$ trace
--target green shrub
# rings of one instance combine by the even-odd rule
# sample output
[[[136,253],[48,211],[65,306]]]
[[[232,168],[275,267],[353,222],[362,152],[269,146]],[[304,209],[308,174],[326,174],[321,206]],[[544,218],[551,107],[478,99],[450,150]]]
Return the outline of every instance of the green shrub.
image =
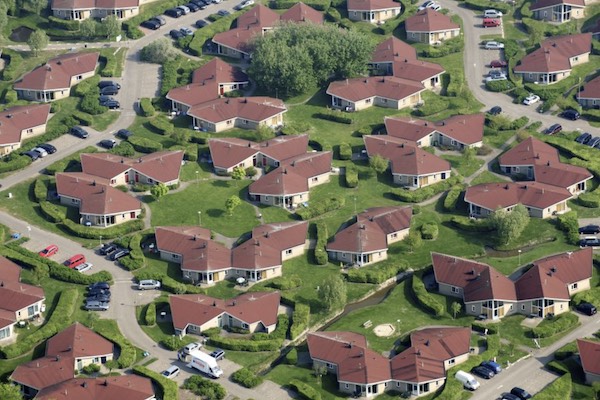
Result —
[[[155,118],[154,118],[149,121],[150,128],[162,135],[169,136],[174,133],[174,127],[172,123],[164,116],[161,115]]]
[[[477,321],[473,321],[472,324],[472,330],[482,333],[488,332],[486,333],[489,335],[494,335],[498,333],[497,325],[493,324],[485,324]]]
[[[98,324],[95,328],[96,332],[117,345],[121,351],[117,361],[120,368],[127,368],[133,365],[136,360],[136,349],[129,340],[124,337],[115,323],[112,327],[102,324]]]
[[[566,213],[558,215],[557,218],[557,224],[558,228],[566,234],[567,239],[568,243],[575,245],[579,243],[579,231],[578,233],[579,226],[577,212],[575,211],[571,211]]]
[[[163,399],[175,400],[179,400],[179,391],[177,382],[169,379],[163,376],[159,373],[153,371],[143,366],[137,365],[132,368],[132,369],[135,374],[145,377],[150,378],[153,382],[157,384],[161,390],[163,394]]]
[[[306,220],[311,219],[315,217],[340,208],[345,205],[345,198],[339,198],[333,197],[320,202],[311,202],[311,206],[303,208],[299,208],[296,213],[301,219]]]
[[[139,280],[153,279],[156,280],[161,281],[161,289],[174,294],[182,294],[186,293],[195,294],[200,293],[205,294],[205,290],[197,286],[182,283],[170,277],[164,272],[151,271],[145,270],[134,272],[134,276]]]
[[[13,104],[18,101],[18,95],[16,91],[10,88],[6,90],[4,97],[4,101],[8,106]]]
[[[83,367],[82,371],[84,374],[91,375],[100,371],[100,365],[92,363]]]
[[[2,79],[5,81],[12,81],[18,78],[18,74],[20,73],[19,67],[23,64],[23,59],[20,53],[12,50],[7,49],[3,49],[2,59],[3,58],[8,61],[5,66],[4,70],[2,72]]]
[[[403,260],[396,261],[382,262],[366,268],[355,268],[348,270],[347,279],[350,282],[365,283],[380,284],[402,272],[408,267],[408,263]]]
[[[448,192],[444,200],[444,209],[448,211],[455,211],[458,201],[463,190],[463,185],[454,185]]]
[[[302,286],[302,278],[297,275],[284,276],[273,279],[269,284],[276,289],[281,290],[289,290]]]
[[[252,340],[236,339],[213,336],[208,339],[208,344],[212,346],[230,350],[239,351],[257,352],[268,351],[276,351],[280,349],[283,343],[283,340]]]
[[[155,109],[150,98],[141,98],[139,103],[141,111],[142,116],[146,117],[150,117],[154,115],[155,113]]]
[[[0,162],[0,173],[3,173],[18,170],[24,168],[32,163],[31,158],[25,155],[19,155],[10,153],[9,156],[3,158]]]
[[[590,192],[581,194],[577,199],[577,202],[582,206],[588,208],[596,208],[600,207],[600,194],[595,191],[594,192]]]
[[[285,359],[285,363],[289,365],[296,365],[298,361],[298,356],[297,349],[295,348],[293,348],[286,354]]]
[[[339,146],[339,156],[340,160],[350,160],[352,156],[352,150],[351,146],[347,143],[341,143]]]
[[[46,181],[40,178],[39,178],[35,180],[34,185],[34,196],[36,201],[38,202],[46,200],[47,196],[47,192],[48,190]]]
[[[51,222],[55,223],[59,223],[63,221],[66,217],[66,210],[58,207],[53,203],[44,200],[39,202],[41,212],[45,218]]]
[[[281,133],[284,135],[297,135],[305,133],[312,129],[311,125],[305,121],[300,121],[296,122],[286,122],[281,129]]]
[[[198,396],[212,400],[220,400],[224,399],[227,394],[225,390],[221,385],[217,383],[204,378],[198,375],[194,375],[189,378],[185,380],[183,387]]]
[[[259,385],[263,382],[263,378],[257,375],[248,369],[246,368],[241,368],[235,372],[231,375],[231,379],[235,382],[247,388],[253,388]]]
[[[422,225],[421,230],[421,235],[422,239],[429,240],[433,240],[437,239],[439,232],[438,226],[437,223],[426,223]]]
[[[114,77],[117,72],[118,63],[117,58],[112,52],[108,52],[100,55],[100,61],[104,63],[104,66],[100,72],[100,77]]]
[[[401,189],[395,192],[396,197],[401,201],[412,203],[419,203],[449,189],[462,181],[462,177],[458,175],[455,175],[443,181],[424,187],[414,190]]]
[[[62,226],[68,230],[72,234],[83,238],[92,239],[98,239],[102,237],[107,239],[121,236],[144,229],[144,221],[140,219],[130,221],[106,228],[98,229],[78,224],[68,219],[64,219],[62,222]]]
[[[156,307],[155,303],[149,303],[145,314],[145,325],[150,326],[154,326],[156,323]]]
[[[296,379],[292,379],[289,383],[292,388],[298,392],[303,399],[312,400],[322,400],[321,394],[312,387],[307,384]]]
[[[92,115],[79,111],[74,111],[72,114],[73,118],[74,118],[79,121],[79,124],[83,126],[92,126],[94,121]]]
[[[303,303],[296,303],[292,317],[292,324],[290,328],[290,333],[292,340],[296,339],[298,336],[308,328],[310,320],[310,307]]]
[[[411,292],[413,296],[416,301],[422,308],[431,313],[437,317],[441,316],[445,314],[445,305],[442,304],[429,293],[426,289],[422,279],[422,274],[415,273],[411,278]]]
[[[570,313],[565,313],[557,316],[551,321],[545,321],[536,327],[531,330],[533,337],[542,338],[547,338],[566,331],[575,327],[579,325],[579,321],[578,317],[574,314]]]
[[[493,92],[504,92],[512,89],[516,86],[509,80],[497,80],[493,81],[486,81],[486,89]]]
[[[467,217],[459,216],[453,216],[450,221],[453,226],[457,228],[465,231],[476,232],[490,232],[495,229],[490,223],[489,219],[472,219]]]
[[[443,57],[455,53],[462,52],[464,48],[464,39],[460,36],[444,41],[441,45],[435,46],[429,46],[425,48],[421,51],[421,56],[429,58],[436,58]]]
[[[317,236],[317,240],[315,248],[315,258],[318,265],[326,265],[328,261],[328,256],[326,250],[326,246],[328,238],[328,231],[327,226],[324,221],[321,220],[316,222]]]
[[[338,115],[331,113],[325,113],[319,112],[313,114],[312,117],[339,123],[346,124],[352,124],[354,120],[350,117],[346,117],[339,115]]]
[[[510,5],[503,3],[492,2],[487,0],[465,0],[463,3],[465,7],[473,10],[484,11],[488,9],[495,9],[502,12],[504,14],[508,14],[512,11]]]
[[[76,20],[67,20],[59,18],[52,16],[48,16],[48,20],[51,24],[54,27],[60,29],[74,32],[79,31],[80,27],[80,21]]]
[[[354,188],[358,186],[359,182],[359,175],[357,167],[354,165],[348,165],[345,169],[345,178],[346,186],[350,188]]]
[[[152,153],[160,151],[164,148],[161,143],[150,139],[138,136],[132,135],[127,140],[129,141],[136,151],[143,153]]]

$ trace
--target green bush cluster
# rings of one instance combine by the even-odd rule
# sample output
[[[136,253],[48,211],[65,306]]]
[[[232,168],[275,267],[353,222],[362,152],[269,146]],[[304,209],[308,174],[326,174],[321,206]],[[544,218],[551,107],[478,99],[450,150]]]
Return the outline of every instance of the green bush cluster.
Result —
[[[416,273],[411,277],[411,292],[414,298],[419,305],[424,309],[432,314],[437,317],[441,316],[445,314],[445,305],[442,304],[429,293],[426,289],[424,283],[422,279],[422,274]]]
[[[84,374],[91,375],[100,371],[100,365],[92,363],[93,364],[89,364],[84,367],[83,367],[82,371]]]
[[[285,276],[279,277],[274,279],[270,282],[270,286],[271,286],[279,290],[288,290],[296,288],[302,285],[302,278],[297,275]]]
[[[113,52],[107,52],[99,56],[100,61],[104,63],[104,66],[100,72],[100,77],[113,77],[117,75],[118,62],[117,58]]]
[[[163,399],[175,400],[179,400],[179,395],[178,384],[174,381],[167,378],[163,376],[159,373],[153,371],[143,366],[137,365],[132,368],[132,369],[135,374],[148,378],[158,385],[163,394]]]
[[[322,398],[321,394],[317,390],[305,383],[296,379],[292,379],[289,383],[290,386],[300,394],[301,398],[309,400],[321,400]]]
[[[146,117],[150,117],[154,115],[155,113],[155,109],[150,98],[141,98],[139,103],[142,116]]]
[[[149,303],[146,309],[145,315],[144,318],[145,325],[150,326],[154,326],[156,323],[156,307],[155,303]]]
[[[292,317],[292,324],[290,328],[290,335],[292,340],[296,339],[303,332],[309,327],[310,317],[310,308],[307,304],[301,303],[296,303]]]
[[[338,112],[337,114],[331,113],[327,113],[317,112],[312,115],[313,118],[317,118],[334,122],[345,124],[352,124],[354,120],[350,117],[346,117],[341,115],[336,115],[340,113]]]
[[[227,394],[226,390],[219,384],[204,378],[198,375],[194,375],[189,378],[185,380],[183,387],[184,388],[203,398],[214,400],[220,400],[224,399]]]
[[[202,48],[207,40],[211,39],[218,33],[228,31],[231,27],[233,22],[242,12],[237,12],[216,21],[207,26],[195,31],[192,39],[188,46],[191,55],[200,56],[202,55]]]
[[[0,173],[3,173],[13,171],[24,168],[32,163],[31,158],[25,155],[17,155],[16,153],[12,153],[0,160]]]
[[[347,143],[340,143],[339,148],[339,159],[342,160],[350,160],[352,156],[352,150],[351,146]]]
[[[498,333],[497,325],[493,324],[487,324],[480,322],[476,321],[472,321],[472,330],[478,332],[483,333],[487,332],[488,335],[494,335]]]
[[[490,223],[489,219],[474,219],[462,216],[453,216],[450,221],[453,226],[459,229],[464,231],[475,232],[490,232],[495,229]]]
[[[570,211],[566,213],[557,216],[557,225],[560,230],[564,232],[567,238],[568,243],[575,245],[579,244],[579,234],[578,230],[579,226],[577,212],[575,211]]]
[[[348,165],[345,169],[345,180],[346,186],[350,188],[354,188],[358,186],[359,182],[359,175],[357,167],[354,165]]]
[[[66,219],[66,211],[64,208],[60,208],[55,204],[48,201],[43,200],[39,202],[40,210],[44,217],[51,222],[55,223],[59,223]]]
[[[439,233],[439,229],[437,223],[433,222],[431,223],[426,223],[421,226],[421,235],[422,239],[429,240],[433,240],[437,239]]]
[[[463,185],[454,185],[448,192],[444,200],[444,209],[448,211],[455,211],[456,207],[461,194],[464,189]]]
[[[92,115],[87,113],[87,112],[88,111],[84,112],[76,110],[72,113],[72,117],[76,119],[78,121],[80,125],[85,126],[89,126],[93,125],[94,120]],[[95,101],[97,102],[97,98]]]
[[[48,339],[68,326],[72,321],[78,298],[78,291],[73,288],[64,290],[60,293],[58,302],[53,312],[42,327],[32,334],[20,340],[16,343],[10,345],[4,346],[0,349],[5,358],[14,358],[26,353],[43,341]]]
[[[326,265],[328,261],[328,255],[326,251],[326,246],[328,238],[328,231],[326,223],[322,220],[316,222],[317,238],[315,249],[315,260],[318,265]]]
[[[462,37],[463,36],[459,36],[445,41],[439,46],[429,46],[421,51],[421,56],[429,58],[436,58],[443,57],[455,53],[462,52],[464,48],[464,41]]]
[[[289,318],[287,314],[280,314],[277,318],[277,323],[276,328],[273,332],[269,334],[261,332],[254,333],[251,337],[251,340],[256,341],[272,340],[275,341],[282,341],[286,339],[289,327]]]
[[[486,89],[493,92],[504,92],[512,89],[515,87],[514,83],[507,79],[507,80],[486,81]]]
[[[345,205],[345,198],[339,198],[333,197],[317,203],[316,202],[312,203],[309,207],[303,208],[299,208],[295,213],[303,220],[307,220],[326,213],[330,211],[337,210]]]
[[[424,187],[414,190],[401,189],[395,192],[396,197],[401,201],[412,203],[419,203],[449,189],[462,182],[462,177],[459,175],[455,175],[443,181]]]
[[[296,365],[298,361],[298,353],[296,348],[292,348],[285,356],[285,363],[289,365]]]
[[[12,50],[7,49],[3,49],[2,57],[7,61],[5,66],[2,72],[2,79],[5,81],[12,81],[18,78],[19,70],[19,66],[23,64],[23,59],[20,53]]]
[[[347,279],[350,282],[365,283],[380,284],[393,277],[407,268],[409,266],[405,261],[401,260],[399,261],[391,262],[384,262],[365,268],[355,268],[348,270]]]
[[[490,9],[495,9],[502,12],[504,14],[509,14],[511,10],[511,6],[507,4],[489,1],[490,0],[466,0],[462,3],[466,6],[464,7],[474,10],[484,11]]]
[[[144,221],[140,219],[126,222],[106,228],[98,229],[91,227],[87,227],[76,223],[68,219],[64,219],[62,222],[62,227],[66,228],[70,233],[79,237],[90,239],[98,239],[101,237],[108,239],[118,237],[137,231],[144,229]]]
[[[47,193],[48,189],[46,181],[40,178],[39,178],[35,180],[34,185],[34,196],[37,202],[44,201],[47,197]]]
[[[312,129],[311,125],[305,121],[299,121],[295,122],[286,122],[281,129],[281,133],[284,135],[297,135],[305,133]]]
[[[541,324],[531,330],[533,337],[542,338],[547,338],[566,331],[579,325],[579,319],[575,314],[571,313],[565,313],[557,316],[554,319],[551,323]]]
[[[127,247],[130,249],[130,254],[126,256],[119,259],[119,263],[125,268],[130,271],[135,270],[141,268],[145,265],[145,258],[142,250],[141,249],[141,242],[142,236],[139,232],[130,237],[130,240]]]
[[[577,199],[577,202],[584,207],[589,208],[596,208],[600,207],[600,194],[596,192],[598,191],[592,191],[594,192],[589,192],[581,194]]]
[[[150,139],[138,136],[132,136],[127,139],[131,144],[136,151],[143,153],[152,153],[160,151],[164,148],[161,143]]]
[[[246,368],[241,368],[235,372],[231,375],[231,379],[235,382],[247,388],[253,388],[259,385],[263,382],[263,378]]]
[[[119,357],[117,361],[120,368],[127,368],[133,365],[136,360],[136,349],[130,341],[124,337],[118,329],[114,329],[98,323],[95,327],[96,332],[108,340],[116,344],[121,350]]]
[[[259,352],[264,351],[275,351],[279,350],[283,343],[283,339],[277,340],[249,340],[227,338],[215,336],[211,336],[208,341],[209,345],[225,349],[237,351]]]

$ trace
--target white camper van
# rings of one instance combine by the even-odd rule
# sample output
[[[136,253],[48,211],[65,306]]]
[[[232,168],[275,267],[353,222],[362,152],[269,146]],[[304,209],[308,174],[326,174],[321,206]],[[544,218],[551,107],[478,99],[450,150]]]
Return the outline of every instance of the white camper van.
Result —
[[[209,355],[199,350],[192,350],[189,354],[191,360],[187,367],[196,369],[214,378],[218,378],[224,373],[218,365],[216,360]]]
[[[471,390],[475,390],[479,388],[480,384],[472,375],[468,373],[461,370],[459,370],[455,375],[455,379],[456,379],[463,384],[464,388]]]

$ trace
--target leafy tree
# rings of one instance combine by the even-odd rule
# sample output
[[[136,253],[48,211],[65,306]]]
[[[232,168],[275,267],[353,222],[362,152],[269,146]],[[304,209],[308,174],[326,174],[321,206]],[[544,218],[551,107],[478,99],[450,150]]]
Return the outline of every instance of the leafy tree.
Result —
[[[109,369],[109,373],[111,373],[113,369],[119,368],[118,367],[119,365],[117,360],[112,359],[105,362],[105,364],[104,364],[107,369]]]
[[[476,152],[475,148],[471,147],[468,147],[463,150],[463,157],[465,161],[469,164],[474,161],[476,153]]]
[[[409,251],[412,252],[418,248],[422,246],[422,238],[420,233],[419,230],[415,229],[411,229],[409,234],[404,241],[409,248]]]
[[[108,38],[115,37],[121,34],[122,24],[120,20],[114,15],[110,15],[104,20],[104,24],[103,24],[106,30],[107,39]]]
[[[168,193],[169,190],[167,186],[163,183],[158,183],[151,188],[151,195],[157,199],[157,201]]]
[[[8,383],[0,383],[0,399],[5,400],[22,400],[23,398],[21,394],[19,386]]]
[[[140,54],[141,60],[146,62],[153,63],[161,64],[170,59],[175,57],[177,53],[172,46],[171,41],[165,38],[161,38],[149,44],[142,49]]]
[[[322,376],[326,375],[327,373],[327,368],[324,364],[313,363],[313,372],[317,379],[317,382],[320,386],[322,382]]]
[[[384,173],[387,169],[389,164],[388,160],[379,155],[373,155],[375,156],[369,158],[369,164],[372,169],[377,173],[380,174]]]
[[[319,298],[323,304],[327,311],[335,311],[341,309],[346,304],[347,296],[347,289],[343,279],[340,275],[336,275],[325,280],[319,289],[318,294]]]
[[[519,204],[510,211],[500,210],[495,211],[491,216],[491,222],[497,231],[497,235],[498,239],[501,244],[506,244],[511,240],[518,238],[522,233],[528,224],[530,219],[528,211],[522,204]]]
[[[7,12],[8,14],[8,8],[6,4],[1,2],[0,3],[0,35],[4,30],[8,22],[8,17]]]
[[[246,175],[246,170],[245,172],[244,168],[238,166],[234,168],[231,174],[232,179],[239,180],[240,180],[244,179]]]
[[[260,125],[256,130],[255,134],[257,142],[258,141],[264,141],[272,138],[275,137],[275,133],[273,129],[265,125]]]
[[[81,22],[80,27],[80,32],[83,37],[90,38],[95,36],[96,34],[97,23],[94,19],[88,18]]]
[[[121,141],[119,144],[112,148],[109,152],[118,155],[126,157],[131,157],[135,155],[135,151],[132,145],[127,141]]]
[[[176,143],[180,144],[184,144],[188,142],[189,140],[189,134],[184,131],[180,130],[178,131],[174,131],[170,136]]]
[[[48,46],[49,42],[49,38],[43,30],[39,29],[33,32],[32,32],[28,41],[28,44],[31,50],[36,57],[38,54],[38,52],[44,49]]]
[[[17,16],[17,11],[18,9],[16,0],[2,0],[1,3],[5,5],[8,13],[9,14],[13,16]]]
[[[451,309],[453,313],[453,319],[456,319],[456,315],[461,311],[462,307],[462,305],[458,302],[453,302],[451,305]]]
[[[236,195],[232,195],[226,200],[225,205],[226,208],[229,216],[233,216],[233,211],[242,203],[240,198]]]
[[[42,10],[44,10],[48,5],[48,0],[26,0],[26,3],[29,9],[36,14],[41,14]]]

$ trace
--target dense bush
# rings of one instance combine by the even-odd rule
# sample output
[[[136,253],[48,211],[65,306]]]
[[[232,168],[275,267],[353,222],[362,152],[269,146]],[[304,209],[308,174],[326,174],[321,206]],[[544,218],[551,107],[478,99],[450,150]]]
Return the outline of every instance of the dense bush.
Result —
[[[326,265],[328,261],[328,255],[326,251],[326,246],[328,238],[328,231],[327,226],[323,220],[321,220],[316,222],[317,238],[315,249],[315,261],[320,265]]]
[[[73,118],[74,118],[78,121],[80,125],[85,126],[89,126],[93,125],[94,120],[92,115],[87,113],[88,112],[77,111],[77,110],[72,113]]]
[[[155,109],[150,98],[141,98],[139,103],[142,116],[146,117],[150,117],[154,115],[155,113]]]
[[[15,80],[20,72],[19,69],[23,62],[23,58],[19,52],[7,49],[3,49],[2,59],[3,58],[8,61],[5,66],[2,72],[2,79],[5,81],[10,81]]]
[[[288,383],[300,394],[301,398],[309,400],[321,400],[322,398],[320,393],[315,389],[307,384],[296,379],[293,379]]]
[[[460,216],[453,216],[450,221],[453,226],[457,228],[465,231],[476,232],[490,232],[494,230],[494,228],[488,219],[476,219]]]
[[[357,167],[354,165],[348,165],[345,169],[345,180],[346,186],[350,188],[354,188],[358,186],[359,182],[359,175]]]
[[[297,135],[305,133],[312,129],[311,125],[305,121],[300,121],[296,122],[286,122],[281,129],[281,133],[284,135]]]
[[[472,330],[478,332],[483,333],[487,332],[488,335],[493,335],[497,334],[498,330],[496,324],[488,324],[476,321],[472,321]]]
[[[433,222],[431,223],[426,223],[421,226],[421,237],[426,240],[433,240],[437,239],[439,232],[438,226],[437,223]]]
[[[66,211],[63,207],[62,209],[53,203],[44,200],[39,202],[40,210],[44,217],[51,222],[55,223],[59,223],[63,221],[66,217]]]
[[[594,192],[589,192],[581,194],[577,199],[577,202],[582,206],[588,208],[596,208],[600,207],[600,194],[596,191],[592,191]]]
[[[411,278],[411,292],[414,298],[419,305],[424,309],[432,314],[437,317],[441,316],[445,314],[445,305],[442,304],[428,292],[425,287],[424,283],[422,279],[422,274],[415,273]]]
[[[131,136],[127,139],[136,151],[143,153],[152,153],[160,151],[164,148],[161,143],[150,139],[138,136]]]
[[[292,317],[292,324],[290,328],[290,335],[292,340],[296,339],[303,332],[308,328],[310,319],[310,308],[307,304],[301,303],[296,303]]]
[[[494,2],[486,0],[465,0],[463,3],[465,7],[473,10],[484,11],[488,9],[495,9],[505,14],[509,14],[511,10],[511,6],[509,4]]]
[[[448,192],[444,200],[444,209],[448,211],[455,211],[458,201],[463,190],[463,185],[454,185]]]
[[[47,183],[44,179],[39,178],[35,180],[34,185],[34,196],[36,201],[38,202],[46,200],[48,188],[47,187]]]
[[[341,113],[335,113],[337,114],[331,113],[325,113],[320,112],[312,114],[312,117],[326,120],[339,123],[346,124],[352,124],[354,120],[350,117],[346,117],[341,115],[336,115]]]
[[[150,378],[153,382],[157,384],[161,390],[163,394],[163,399],[175,400],[179,399],[178,383],[165,377],[159,373],[151,370],[143,366],[137,365],[132,368],[132,369],[135,374],[145,377]]]
[[[142,234],[136,233],[130,237],[130,240],[127,246],[130,250],[130,254],[126,256],[119,259],[119,263],[125,268],[130,271],[138,269],[145,265],[145,258],[143,253],[141,249],[141,242]]]
[[[348,270],[347,279],[350,282],[365,283],[380,284],[393,277],[407,268],[408,264],[403,260],[391,262],[392,261],[378,263],[367,268],[355,268]]]
[[[486,89],[493,92],[504,92],[514,88],[516,86],[509,80],[497,80],[493,81],[486,81]]]
[[[401,201],[412,203],[418,203],[430,198],[444,191],[445,191],[458,184],[462,181],[462,177],[458,175],[455,175],[443,181],[424,187],[414,190],[401,189],[395,192],[396,197]]]
[[[185,380],[183,387],[184,388],[191,391],[196,395],[209,400],[220,400],[224,399],[227,394],[226,390],[219,384],[210,380],[203,378],[198,375],[194,375],[189,378]]]
[[[282,290],[288,290],[296,288],[302,285],[302,278],[297,275],[285,275],[287,276],[278,277],[274,279],[270,282],[270,286],[274,287],[275,289]]]
[[[9,154],[9,156],[3,158],[0,162],[0,173],[3,173],[13,171],[24,168],[32,163],[31,158],[25,155]]]
[[[263,382],[263,378],[254,373],[246,368],[241,368],[235,372],[231,375],[231,379],[235,382],[247,388],[253,388],[259,385]]]
[[[83,367],[82,372],[89,375],[96,373],[100,371],[100,365],[92,363]]]
[[[421,51],[421,56],[429,58],[437,58],[446,56],[450,54],[455,53],[462,52],[464,48],[464,42],[463,37],[459,36],[445,41],[440,45],[436,46],[429,46],[425,48]]]
[[[575,245],[579,244],[579,234],[578,230],[579,226],[577,212],[575,211],[571,211],[566,213],[557,215],[557,222],[558,228],[564,232],[567,238],[568,243]]]
[[[156,323],[156,307],[155,303],[149,303],[146,309],[145,318],[144,316],[145,325],[150,326],[154,326]]]
[[[78,224],[68,219],[64,219],[62,222],[63,227],[67,229],[70,233],[79,237],[90,239],[98,239],[101,237],[108,239],[117,237],[141,230],[144,228],[144,221],[140,219],[126,222],[106,228],[98,229]]]
[[[347,143],[340,143],[339,148],[339,156],[340,160],[350,160],[352,156],[352,150],[351,146]]]
[[[113,77],[117,75],[117,71],[118,63],[117,57],[112,52],[108,52],[100,55],[100,62],[104,62],[104,66],[100,72],[100,77]],[[123,51],[122,50],[117,51]]]
[[[230,350],[239,351],[257,352],[268,351],[276,351],[280,349],[283,343],[283,340],[249,340],[227,338],[215,336],[211,336],[208,341],[208,344],[212,346]]]
[[[579,319],[575,314],[571,313],[565,313],[557,316],[550,322],[546,323],[542,323],[536,327],[531,330],[533,337],[540,338],[547,338],[566,331],[575,327],[579,325]]]
[[[307,220],[326,213],[340,208],[345,205],[345,198],[333,197],[320,202],[311,202],[310,207],[300,208],[295,212],[302,220]]]
[[[292,348],[285,356],[285,363],[289,365],[296,365],[298,361],[298,353],[296,348]]]
[[[160,115],[158,117],[151,119],[148,123],[153,130],[162,135],[169,136],[174,132],[174,128],[173,123],[164,116]]]

